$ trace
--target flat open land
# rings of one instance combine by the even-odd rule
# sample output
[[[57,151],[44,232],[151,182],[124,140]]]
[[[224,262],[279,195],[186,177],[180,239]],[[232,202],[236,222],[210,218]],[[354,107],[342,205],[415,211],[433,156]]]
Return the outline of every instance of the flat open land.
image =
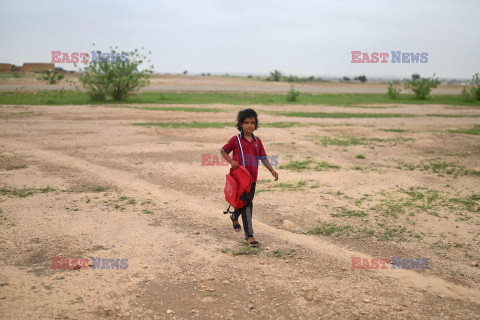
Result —
[[[395,104],[354,107],[315,105],[251,105],[259,114],[260,128],[254,133],[260,137],[268,154],[278,161],[279,180],[275,182],[266,168],[260,167],[253,211],[255,236],[262,244],[257,250],[244,246],[243,232],[236,234],[227,215],[223,190],[228,166],[202,164],[202,155],[211,154],[212,164],[227,140],[237,133],[234,124],[236,113],[244,107],[224,104],[170,105],[168,110],[149,105],[0,105],[0,318],[11,319],[421,319],[480,319],[480,107],[469,106]],[[89,259],[90,267],[78,269],[52,269],[52,258]],[[94,269],[90,258],[128,259],[127,269]],[[392,258],[429,260],[426,268],[394,268]],[[386,259],[385,268],[369,269],[371,259]],[[361,269],[351,269],[354,257],[360,257]]]
[[[349,83],[328,82],[296,83],[265,81],[261,79],[242,77],[226,77],[194,76],[166,75],[154,75],[150,80],[150,85],[140,90],[144,92],[155,92],[159,91],[168,92],[208,92],[212,91],[219,92],[262,92],[285,93],[289,90],[291,85],[294,85],[295,89],[301,92],[310,93],[369,93],[384,94],[388,85],[384,83],[367,82],[362,84],[357,81],[353,81]],[[36,80],[36,75],[30,74],[23,78],[0,78],[0,90],[13,90],[17,89],[26,90],[59,90],[63,88],[65,90],[75,90],[75,85],[79,83],[75,75],[67,75],[67,79],[72,82],[68,83],[64,80],[55,85],[48,85],[41,81]],[[432,90],[432,94],[441,95],[461,94],[463,86],[441,84],[437,88]],[[398,85],[404,94],[403,86]]]

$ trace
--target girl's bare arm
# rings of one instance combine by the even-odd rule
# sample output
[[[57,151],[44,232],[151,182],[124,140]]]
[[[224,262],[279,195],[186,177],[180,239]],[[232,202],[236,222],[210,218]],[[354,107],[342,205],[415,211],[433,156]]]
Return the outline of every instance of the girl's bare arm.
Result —
[[[233,169],[236,169],[239,165],[239,163],[231,158],[225,151],[221,150],[220,151],[220,152],[223,158],[228,161]]]

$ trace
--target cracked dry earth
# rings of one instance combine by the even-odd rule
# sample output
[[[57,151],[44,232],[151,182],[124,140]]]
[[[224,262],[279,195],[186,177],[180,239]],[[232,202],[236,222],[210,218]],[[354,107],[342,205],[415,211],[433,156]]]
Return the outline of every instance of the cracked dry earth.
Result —
[[[230,112],[201,113],[81,106],[1,106],[0,129],[0,318],[7,319],[449,319],[480,319],[479,259],[479,176],[471,173],[479,169],[479,136],[449,133],[448,129],[469,128],[478,123],[478,109],[437,106],[407,106],[373,110],[348,108],[348,112],[410,113],[418,117],[377,119],[335,119],[289,118],[262,113],[267,110],[293,110],[292,106],[255,106],[263,123],[295,121],[299,124],[286,128],[260,128],[257,133],[262,139],[268,154],[278,156],[280,181],[273,182],[267,170],[261,166],[253,211],[255,235],[262,245],[257,252],[243,246],[243,235],[233,231],[230,220],[222,212],[226,207],[223,189],[227,166],[201,166],[201,154],[219,155],[219,149],[235,132],[234,128],[180,129],[134,126],[138,122],[224,122],[233,120],[239,107],[210,105]],[[352,269],[352,256],[365,259],[400,257],[429,259],[428,269],[366,269]],[[418,201],[433,189],[445,202],[409,203],[408,211],[390,215],[403,190],[415,190]],[[458,175],[413,169],[411,162],[451,161],[466,169]],[[342,168],[329,170],[290,170],[287,163],[306,159],[329,162]],[[86,269],[52,269],[52,257],[90,260]],[[128,268],[119,269],[94,269],[90,257],[106,259],[128,259]],[[348,146],[324,145],[321,139],[346,134],[364,138],[363,143]],[[311,233],[322,222],[348,227],[349,233]],[[345,111],[336,107],[304,106],[301,111]],[[469,115],[464,117],[428,117],[427,112]],[[368,238],[358,231],[364,226],[371,228]],[[395,227],[399,227],[388,234],[381,229]],[[402,132],[380,131],[398,127]],[[367,159],[355,158],[361,152]],[[363,212],[356,217],[348,212]]]

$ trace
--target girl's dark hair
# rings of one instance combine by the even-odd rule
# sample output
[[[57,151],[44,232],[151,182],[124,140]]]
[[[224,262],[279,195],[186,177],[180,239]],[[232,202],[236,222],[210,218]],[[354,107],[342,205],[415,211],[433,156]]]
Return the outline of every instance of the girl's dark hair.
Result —
[[[237,124],[236,126],[239,131],[242,131],[242,124],[245,119],[250,118],[255,118],[255,131],[258,127],[258,116],[256,112],[252,109],[251,108],[247,108],[238,112],[237,119]]]

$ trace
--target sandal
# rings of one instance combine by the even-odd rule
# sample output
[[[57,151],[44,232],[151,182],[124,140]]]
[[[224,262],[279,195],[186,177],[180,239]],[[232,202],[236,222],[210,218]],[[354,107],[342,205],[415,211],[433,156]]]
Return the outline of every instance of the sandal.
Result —
[[[254,240],[253,241],[249,241],[249,239],[254,239],[254,237],[253,236],[249,236],[247,240],[246,238],[246,242],[251,246],[254,247],[258,247],[260,245],[258,241]]]
[[[233,218],[233,214],[231,214],[230,216],[231,222],[232,220],[234,230],[237,232],[239,232],[241,230],[241,226],[238,221]]]

